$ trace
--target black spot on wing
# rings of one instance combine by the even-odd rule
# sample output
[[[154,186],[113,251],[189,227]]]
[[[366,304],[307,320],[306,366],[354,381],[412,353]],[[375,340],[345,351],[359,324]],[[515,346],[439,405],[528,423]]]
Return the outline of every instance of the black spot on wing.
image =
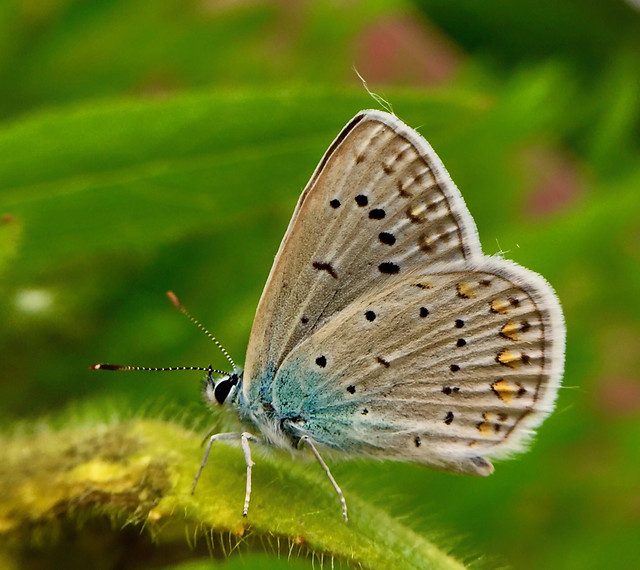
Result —
[[[330,263],[326,263],[315,261],[311,264],[315,269],[321,271],[325,271],[335,279],[339,278],[338,277],[334,269]]]
[[[382,262],[378,267],[379,271],[384,274],[396,274],[400,272],[400,268],[397,264],[390,262]]]
[[[471,462],[479,468],[483,470],[486,470],[491,468],[491,464],[483,458],[481,457],[474,457],[470,458]]]

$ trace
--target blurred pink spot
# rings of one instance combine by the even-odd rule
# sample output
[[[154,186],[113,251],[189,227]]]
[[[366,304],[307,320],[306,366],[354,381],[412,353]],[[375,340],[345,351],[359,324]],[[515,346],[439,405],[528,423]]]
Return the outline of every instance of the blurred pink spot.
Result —
[[[635,224],[623,231],[620,236],[619,243],[620,248],[629,256],[635,258],[636,260],[640,258],[640,220],[636,220]]]
[[[414,19],[399,17],[375,24],[366,29],[357,40],[357,52],[355,66],[368,83],[398,83],[414,85],[438,84],[450,80],[459,67],[461,57],[458,49],[442,34],[426,22],[419,23]]]
[[[581,173],[576,162],[569,156],[557,151],[548,148],[536,147],[528,150],[525,154],[524,161],[532,188],[530,195],[526,202],[526,212],[538,216],[548,214],[566,208],[584,192],[584,186]]]
[[[158,72],[142,79],[141,83],[137,86],[136,91],[139,94],[150,99],[163,99],[171,96],[180,90],[180,83],[177,78],[173,76],[169,71]]]
[[[256,6],[254,5],[269,4],[264,0],[202,0],[199,4],[202,12],[206,14],[213,15],[217,14],[221,12],[230,11],[237,8],[242,8]]]
[[[598,407],[605,412],[612,415],[623,416],[628,416],[640,413],[640,380],[621,377],[608,377],[601,382],[596,395]]]

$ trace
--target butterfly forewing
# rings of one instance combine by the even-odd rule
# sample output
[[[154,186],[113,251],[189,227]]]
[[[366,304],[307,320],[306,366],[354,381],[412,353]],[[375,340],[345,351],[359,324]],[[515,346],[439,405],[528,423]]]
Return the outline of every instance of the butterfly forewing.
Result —
[[[356,116],[336,139],[323,159],[301,197],[276,259],[259,305],[250,340],[245,373],[247,391],[252,379],[268,369],[276,369],[287,354],[304,338],[322,326],[337,312],[356,299],[378,289],[407,269],[477,258],[481,253],[474,223],[465,206],[461,196],[439,160],[425,140],[391,115],[369,110]]]

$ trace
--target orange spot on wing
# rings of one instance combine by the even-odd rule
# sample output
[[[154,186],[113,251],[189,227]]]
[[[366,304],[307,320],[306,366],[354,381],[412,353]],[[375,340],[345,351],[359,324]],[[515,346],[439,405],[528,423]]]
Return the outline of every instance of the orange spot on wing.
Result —
[[[401,197],[406,198],[408,198],[412,196],[412,195],[406,188],[402,181],[398,181],[397,184],[397,188],[399,193]]]
[[[409,206],[406,211],[407,218],[413,223],[422,223],[426,221],[425,208],[422,206],[417,206]]]
[[[497,354],[496,360],[501,364],[509,367],[515,369],[518,367],[518,362],[521,357],[506,349]]]
[[[506,338],[514,341],[518,340],[519,326],[509,320],[500,330],[500,335]]]
[[[513,396],[513,390],[504,379],[501,379],[496,381],[491,384],[491,389],[497,397],[501,400],[506,403],[510,402]]]
[[[434,244],[432,239],[426,234],[422,234],[418,239],[418,245],[419,249],[425,253],[431,253],[434,248]]]
[[[462,298],[468,299],[476,296],[475,290],[472,287],[472,286],[465,282],[459,282],[456,287],[457,295]]]
[[[479,422],[476,427],[482,436],[486,436],[490,435],[491,431],[491,427],[489,422],[483,421],[484,422]]]
[[[507,313],[510,306],[509,301],[504,299],[495,299],[490,302],[490,311],[494,313],[505,314]]]

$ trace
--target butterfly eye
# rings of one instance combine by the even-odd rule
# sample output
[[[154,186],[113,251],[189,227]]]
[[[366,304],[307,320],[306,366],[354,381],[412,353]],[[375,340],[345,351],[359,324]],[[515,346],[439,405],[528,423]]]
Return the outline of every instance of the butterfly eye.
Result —
[[[228,396],[232,386],[229,381],[225,380],[218,383],[214,390],[214,396],[216,400],[219,404],[224,404],[224,402]]]
[[[216,401],[221,405],[225,403],[233,389],[234,393],[238,382],[237,376],[235,374],[227,378],[220,380],[215,386],[213,395]]]

